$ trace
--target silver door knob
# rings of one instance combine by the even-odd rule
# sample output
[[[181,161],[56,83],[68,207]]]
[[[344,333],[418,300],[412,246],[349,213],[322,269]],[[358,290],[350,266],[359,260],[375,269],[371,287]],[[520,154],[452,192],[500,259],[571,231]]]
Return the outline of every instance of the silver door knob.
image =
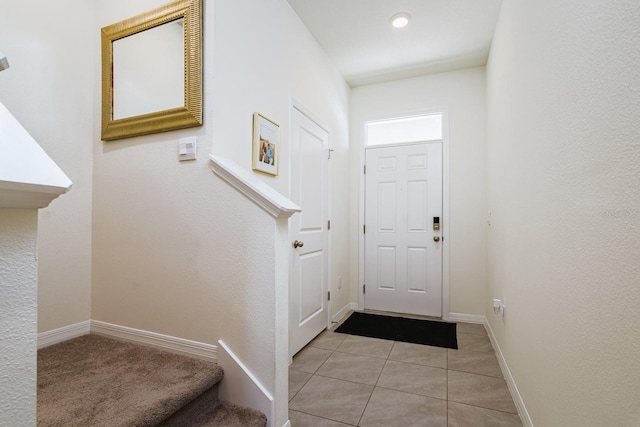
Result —
[[[434,236],[433,239],[435,242],[439,242],[440,241],[440,237],[438,236]]]
[[[304,243],[302,241],[294,240],[293,245],[294,250],[296,248],[303,247]]]

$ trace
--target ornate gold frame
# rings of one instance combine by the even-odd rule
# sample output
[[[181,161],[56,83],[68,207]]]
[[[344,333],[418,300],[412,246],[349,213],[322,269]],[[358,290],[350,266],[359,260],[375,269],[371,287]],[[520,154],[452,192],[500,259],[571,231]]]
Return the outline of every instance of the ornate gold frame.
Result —
[[[202,126],[202,35],[201,0],[178,0],[154,10],[102,28],[102,140],[106,141],[191,127]],[[162,111],[114,120],[113,115],[113,54],[112,45],[114,41],[180,18],[184,18],[184,106]]]

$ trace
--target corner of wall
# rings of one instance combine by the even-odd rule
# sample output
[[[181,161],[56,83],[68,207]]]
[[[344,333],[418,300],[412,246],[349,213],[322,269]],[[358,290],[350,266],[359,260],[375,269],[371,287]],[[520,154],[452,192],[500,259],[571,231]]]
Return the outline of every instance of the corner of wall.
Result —
[[[488,333],[492,346],[496,352],[496,356],[502,372],[512,396],[519,415],[524,427],[534,427],[533,423],[527,409],[523,398],[518,388],[514,378],[510,370],[501,348],[494,334],[493,330],[489,321],[485,318],[484,325]]]
[[[224,369],[224,378],[219,386],[219,399],[261,411],[267,416],[267,427],[274,427],[275,409],[274,399],[271,395],[255,376],[222,340],[218,340],[218,356],[217,363]]]

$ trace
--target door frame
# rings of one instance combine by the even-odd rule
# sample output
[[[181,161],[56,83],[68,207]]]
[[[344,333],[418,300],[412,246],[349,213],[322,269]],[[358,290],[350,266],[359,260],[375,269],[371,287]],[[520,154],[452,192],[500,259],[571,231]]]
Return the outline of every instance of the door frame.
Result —
[[[332,150],[332,134],[331,129],[323,124],[313,113],[297,100],[293,96],[290,100],[289,117],[289,132],[291,131],[292,117],[295,110],[305,116],[326,132],[328,136],[328,149],[327,156]],[[332,204],[332,184],[332,168],[330,158],[327,164],[327,180],[326,184],[327,198],[327,219],[331,220]],[[332,238],[330,230],[328,230],[327,241],[327,255],[328,259],[327,266],[327,271],[328,291],[332,292],[332,279],[331,281],[332,263],[331,257],[332,251]],[[290,250],[289,263],[289,276],[287,281],[291,287],[293,270],[292,266],[294,253]],[[332,300],[327,300],[327,317],[326,322],[327,328],[331,328],[331,314]],[[292,161],[291,156],[288,156],[288,163],[287,167],[290,178],[292,174]],[[290,198],[292,191],[292,184],[291,179],[289,179],[287,191]],[[289,319],[289,344],[291,341],[291,319]],[[293,241],[290,228],[288,233],[289,242]],[[289,296],[287,308],[290,309],[291,299]],[[287,151],[291,152],[291,147],[289,146]]]
[[[450,240],[449,233],[450,209],[449,210],[450,190],[449,142],[448,107],[434,109],[413,111],[406,113],[391,114],[371,117],[362,123],[362,136],[359,149],[359,202],[358,225],[358,243],[359,247],[358,262],[358,310],[364,310],[364,294],[363,290],[365,266],[365,236],[363,229],[365,222],[365,176],[364,172],[367,131],[367,124],[373,122],[442,113],[442,210],[442,289],[442,320],[449,320],[450,315],[449,306],[449,244]]]

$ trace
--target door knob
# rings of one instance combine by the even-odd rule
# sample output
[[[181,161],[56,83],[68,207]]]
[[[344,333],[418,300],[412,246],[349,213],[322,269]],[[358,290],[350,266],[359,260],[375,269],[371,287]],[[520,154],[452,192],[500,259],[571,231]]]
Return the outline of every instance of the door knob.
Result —
[[[438,236],[434,236],[433,239],[435,242],[439,242],[440,241],[440,237]]]
[[[296,248],[303,247],[304,243],[302,241],[294,240],[293,245],[294,250]]]

